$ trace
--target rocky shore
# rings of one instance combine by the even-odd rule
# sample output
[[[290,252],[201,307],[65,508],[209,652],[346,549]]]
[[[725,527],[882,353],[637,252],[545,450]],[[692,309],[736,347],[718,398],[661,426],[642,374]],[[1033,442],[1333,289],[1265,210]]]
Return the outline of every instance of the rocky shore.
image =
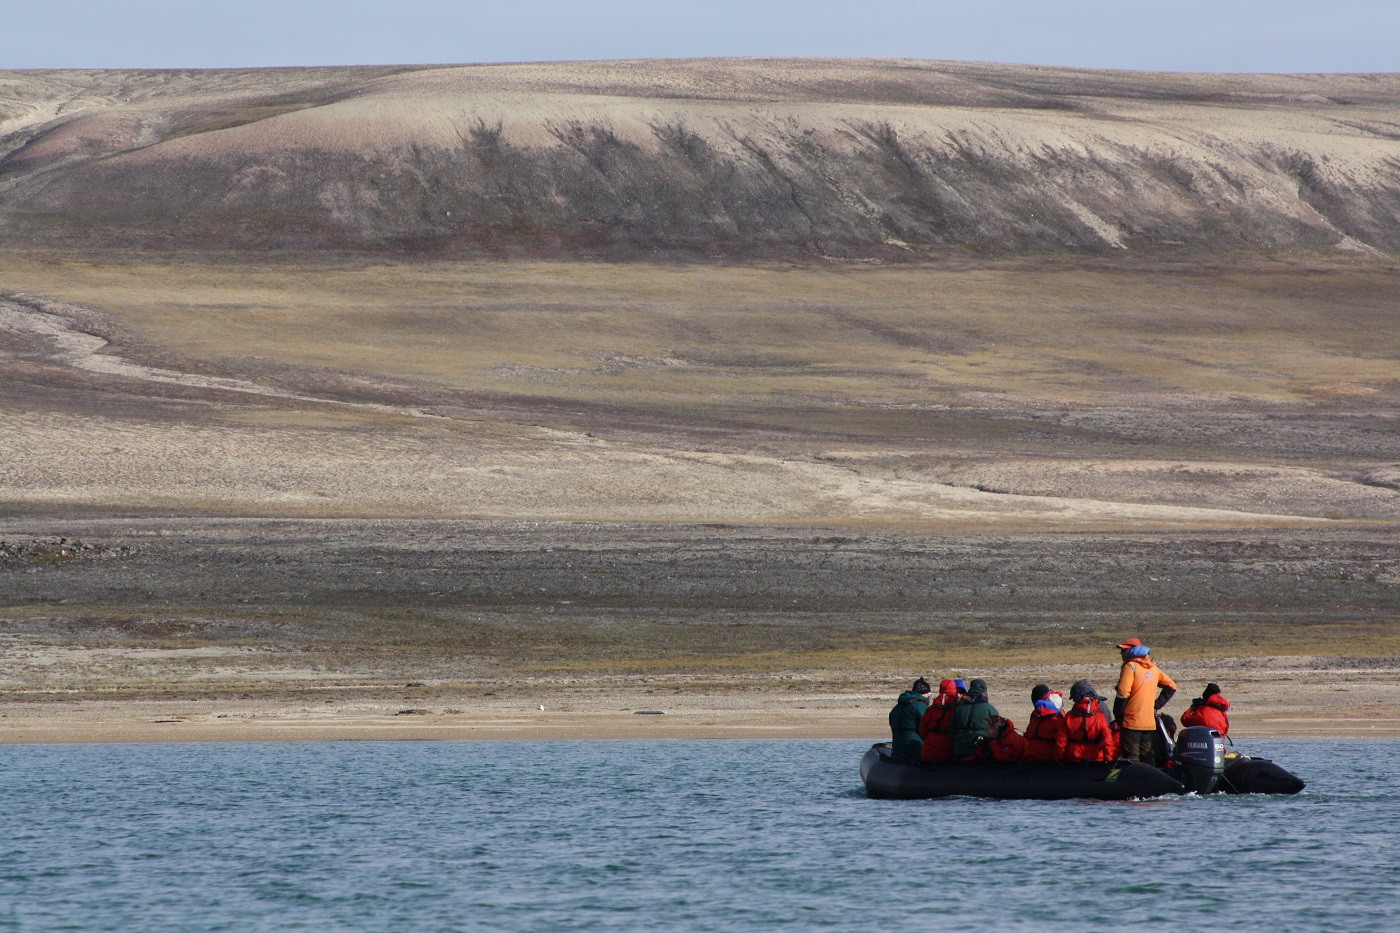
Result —
[[[1114,640],[1129,632],[1147,637],[1179,679],[1228,683],[1244,722],[1258,734],[1397,734],[1400,695],[1400,636],[1392,625],[1400,559],[1387,526],[1202,533],[913,533],[848,527],[656,526],[512,522],[165,519],[4,520],[8,559],[0,563],[1,739],[385,737],[533,737],[660,735],[864,735],[877,733],[889,691],[918,672],[984,673],[1010,698],[1042,679],[1112,678]],[[663,708],[664,722],[641,722],[636,710]],[[1347,706],[1345,725],[1327,717]]]

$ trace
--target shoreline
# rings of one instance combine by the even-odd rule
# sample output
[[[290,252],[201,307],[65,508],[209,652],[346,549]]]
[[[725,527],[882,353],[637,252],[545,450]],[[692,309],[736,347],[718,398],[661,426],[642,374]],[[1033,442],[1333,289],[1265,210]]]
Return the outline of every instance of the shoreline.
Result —
[[[945,535],[717,527],[570,526],[463,522],[260,522],[238,527],[211,521],[85,520],[9,534],[0,624],[0,742],[249,741],[359,739],[882,738],[893,698],[918,675],[984,677],[997,708],[1023,728],[1034,684],[1068,685],[1086,676],[1104,693],[1116,683],[1122,637],[1142,636],[1181,689],[1166,711],[1177,717],[1208,682],[1219,683],[1231,701],[1235,737],[1400,736],[1400,634],[1393,617],[1400,570],[1389,535],[1351,530],[1110,536],[1097,533]]]
[[[776,719],[774,708],[690,709],[645,716],[634,711],[539,712],[522,710],[484,709],[451,714],[357,715],[349,712],[325,714],[177,712],[160,707],[123,711],[110,709],[54,710],[48,715],[6,713],[0,721],[0,745],[57,744],[255,742],[312,741],[495,741],[769,739],[862,739],[874,742],[888,738],[882,711],[864,704],[848,711],[795,710],[785,719]],[[1310,738],[1400,738],[1400,705],[1365,709],[1366,717],[1340,721],[1330,709],[1272,709],[1232,714],[1231,737],[1247,745],[1251,739]],[[1017,719],[1021,704],[1007,704],[1008,710]]]

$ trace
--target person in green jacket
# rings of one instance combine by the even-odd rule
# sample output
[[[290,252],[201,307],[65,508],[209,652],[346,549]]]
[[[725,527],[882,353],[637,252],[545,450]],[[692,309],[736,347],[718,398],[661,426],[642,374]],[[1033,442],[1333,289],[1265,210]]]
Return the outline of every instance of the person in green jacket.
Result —
[[[918,732],[918,726],[929,705],[930,683],[921,676],[914,683],[911,689],[903,692],[890,712],[889,721],[892,733],[892,757],[920,760],[922,751],[922,739]]]
[[[1000,714],[987,698],[987,685],[981,678],[970,681],[967,695],[954,713],[950,729],[952,736],[954,760],[961,760],[973,754],[981,738],[986,735],[989,718]]]

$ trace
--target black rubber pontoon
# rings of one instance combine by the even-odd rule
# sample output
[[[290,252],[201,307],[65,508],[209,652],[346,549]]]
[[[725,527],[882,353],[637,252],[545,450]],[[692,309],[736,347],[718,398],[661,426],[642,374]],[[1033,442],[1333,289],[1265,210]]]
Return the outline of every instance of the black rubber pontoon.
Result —
[[[889,743],[875,744],[862,759],[860,769],[869,797],[885,799],[923,799],[956,796],[967,796],[1002,799],[1085,799],[1122,800],[1183,794],[1187,790],[1182,782],[1150,764],[1122,761],[1110,763],[1070,762],[1015,762],[911,763],[888,758]]]
[[[1227,758],[1223,778],[1218,788],[1230,794],[1281,794],[1288,795],[1300,793],[1307,786],[1304,781],[1270,760],[1245,757]]]

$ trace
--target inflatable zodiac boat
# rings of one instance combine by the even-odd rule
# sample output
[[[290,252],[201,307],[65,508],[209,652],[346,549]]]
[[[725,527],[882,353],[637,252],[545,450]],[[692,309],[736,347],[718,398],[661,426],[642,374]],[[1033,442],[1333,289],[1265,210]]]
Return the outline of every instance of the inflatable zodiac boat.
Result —
[[[1196,793],[1243,793],[1296,794],[1305,787],[1304,782],[1272,762],[1240,756],[1227,759],[1220,733],[1203,726],[1181,729],[1173,748],[1171,765],[1166,769],[1140,762],[995,762],[933,763],[911,762],[890,757],[888,743],[875,744],[863,757],[859,769],[869,797],[887,799],[922,799],[955,796],[968,796],[1001,799],[1083,799],[1122,800]]]

